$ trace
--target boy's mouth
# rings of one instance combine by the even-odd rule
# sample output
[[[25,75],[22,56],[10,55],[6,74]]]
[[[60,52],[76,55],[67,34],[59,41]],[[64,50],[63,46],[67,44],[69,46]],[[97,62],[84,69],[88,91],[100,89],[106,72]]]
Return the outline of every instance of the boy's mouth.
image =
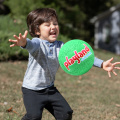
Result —
[[[56,35],[56,32],[50,32],[50,35]]]

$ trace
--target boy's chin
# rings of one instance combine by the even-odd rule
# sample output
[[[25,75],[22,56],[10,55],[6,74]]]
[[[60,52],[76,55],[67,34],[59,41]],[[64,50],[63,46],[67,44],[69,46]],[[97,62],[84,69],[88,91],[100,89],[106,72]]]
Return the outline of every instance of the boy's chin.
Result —
[[[50,39],[49,42],[52,42],[56,41],[56,38],[52,39]]]

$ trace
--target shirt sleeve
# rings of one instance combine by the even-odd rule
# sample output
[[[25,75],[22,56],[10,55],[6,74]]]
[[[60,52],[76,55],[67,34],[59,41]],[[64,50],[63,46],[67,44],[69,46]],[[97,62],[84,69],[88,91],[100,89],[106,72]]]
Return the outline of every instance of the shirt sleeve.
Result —
[[[33,38],[31,41],[28,37],[26,40],[27,40],[27,43],[25,47],[22,47],[20,48],[27,49],[29,53],[32,53],[37,50],[40,45],[40,41],[36,38]]]
[[[92,65],[100,68],[101,68],[101,66],[103,62],[104,61],[100,59],[95,57],[94,60],[94,64]]]

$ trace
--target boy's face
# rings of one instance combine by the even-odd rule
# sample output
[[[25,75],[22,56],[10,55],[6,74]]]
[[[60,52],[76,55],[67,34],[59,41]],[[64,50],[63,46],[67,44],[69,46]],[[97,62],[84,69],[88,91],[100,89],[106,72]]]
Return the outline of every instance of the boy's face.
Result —
[[[51,22],[46,22],[42,23],[39,27],[40,31],[39,34],[37,31],[37,35],[38,33],[40,37],[39,38],[43,40],[48,40],[50,42],[54,42],[57,38],[59,34],[59,29],[58,22],[56,21],[49,21]]]

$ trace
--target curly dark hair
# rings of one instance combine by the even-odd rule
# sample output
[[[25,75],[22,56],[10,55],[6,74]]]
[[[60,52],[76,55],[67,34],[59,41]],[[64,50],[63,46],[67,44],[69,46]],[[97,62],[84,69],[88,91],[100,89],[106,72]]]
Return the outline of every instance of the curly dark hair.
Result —
[[[27,17],[27,24],[29,31],[30,35],[33,37],[40,37],[35,33],[38,32],[40,31],[39,28],[39,27],[42,23],[51,21],[52,20],[56,20],[58,23],[58,18],[55,10],[51,8],[40,8],[35,10],[34,10],[29,13]]]

